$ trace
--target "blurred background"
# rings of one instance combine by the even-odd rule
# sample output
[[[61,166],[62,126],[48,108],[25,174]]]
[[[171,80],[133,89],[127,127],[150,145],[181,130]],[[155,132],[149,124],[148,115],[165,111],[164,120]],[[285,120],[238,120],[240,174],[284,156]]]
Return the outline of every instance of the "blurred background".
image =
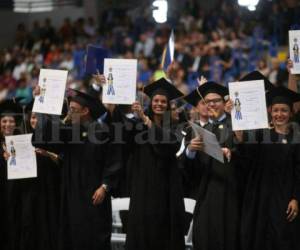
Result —
[[[65,69],[69,71],[68,86],[84,90],[92,81],[91,76],[85,75],[85,57],[87,44],[93,44],[108,48],[114,58],[138,58],[138,88],[164,75],[160,68],[161,57],[172,28],[175,34],[175,57],[177,70],[173,82],[183,93],[189,93],[197,84],[197,78],[202,75],[209,79],[226,85],[231,81],[237,80],[247,72],[257,69],[267,77],[276,85],[283,85],[287,84],[288,74],[285,63],[288,57],[288,29],[300,29],[300,1],[294,0],[212,0],[208,1],[200,0],[123,0],[38,0],[34,1],[20,0],[1,0],[0,5],[0,101],[14,97],[23,97],[23,103],[30,102],[32,89],[37,83],[40,68]]]

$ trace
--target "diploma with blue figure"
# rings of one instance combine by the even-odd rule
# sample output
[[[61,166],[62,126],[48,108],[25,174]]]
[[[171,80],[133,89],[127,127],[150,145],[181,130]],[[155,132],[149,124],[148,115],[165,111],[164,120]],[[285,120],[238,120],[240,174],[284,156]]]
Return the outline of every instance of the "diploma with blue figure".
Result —
[[[257,129],[268,128],[268,117],[267,113],[265,93],[264,84],[264,80],[254,80],[256,81],[251,81],[233,82],[229,83],[229,90],[230,98],[233,104],[233,107],[231,113],[232,127],[234,131],[243,130],[248,130]]]
[[[102,98],[103,103],[112,104],[124,104],[131,105],[136,99],[136,92],[137,70],[137,59],[109,59],[105,58],[104,61],[104,75],[106,79],[106,83],[103,85]]]
[[[22,134],[24,135],[5,136],[6,151],[9,153],[9,157],[7,161],[7,180],[16,179],[37,178],[37,166],[35,148],[33,147],[31,142],[32,138],[32,134]]]
[[[62,111],[67,80],[68,71],[64,70],[40,69],[39,82],[40,92],[38,96],[36,96],[33,107],[33,112],[38,113],[50,114],[57,115],[61,115]]]
[[[290,58],[293,62],[293,68],[291,69],[291,73],[294,74],[300,74],[300,30],[290,30],[289,33],[289,54]]]

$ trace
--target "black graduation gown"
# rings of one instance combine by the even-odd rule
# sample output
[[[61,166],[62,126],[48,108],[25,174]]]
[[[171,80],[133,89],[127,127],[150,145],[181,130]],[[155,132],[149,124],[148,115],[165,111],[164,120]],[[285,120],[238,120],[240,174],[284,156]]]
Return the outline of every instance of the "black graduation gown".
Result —
[[[130,186],[130,204],[127,233],[126,246],[126,250],[181,250],[185,249],[184,236],[184,204],[183,200],[181,179],[175,156],[178,146],[176,141],[171,132],[154,125],[150,130],[144,125],[141,130],[135,132],[132,138],[138,139],[142,137],[146,143],[132,143],[132,151],[128,163]],[[162,139],[166,135],[171,136],[173,143],[161,143]],[[153,132],[155,134],[156,142],[149,140]]]
[[[7,217],[7,201],[6,197],[7,189],[7,175],[6,162],[3,157],[3,153],[4,153],[2,146],[0,146],[0,248],[2,249],[6,249],[7,239],[7,221],[6,223]]]
[[[37,188],[37,178],[30,178],[26,179],[8,180],[7,183],[7,222],[8,244],[8,250],[31,249],[38,249],[36,245],[37,237],[35,227],[35,218],[38,217],[35,210],[36,206],[38,189]]]
[[[59,162],[55,163],[50,158],[38,155],[37,154],[38,176],[34,190],[36,196],[34,206],[34,225],[35,231],[36,249],[41,250],[57,250],[58,248],[57,241],[58,243],[58,228],[59,218],[60,196],[60,189],[61,167]]]
[[[226,162],[223,164],[202,152],[197,152],[195,159],[191,160],[186,157],[185,152],[183,160],[188,164],[192,164],[201,169],[201,180],[198,192],[196,205],[194,213],[193,232],[193,245],[195,250],[235,250],[239,249],[239,237],[240,209],[241,205],[240,194],[239,171],[236,163],[237,153],[233,147],[233,140],[234,138],[231,126],[231,118],[227,115],[225,119],[215,125],[207,125],[206,129],[215,133],[221,144],[221,146],[230,148],[232,151],[232,158],[230,163]]]
[[[116,176],[120,167],[120,152],[117,146],[112,146],[109,142],[109,132],[100,125],[95,123],[97,128],[96,133],[92,135],[96,141],[89,140],[87,127],[80,127],[80,141],[72,142],[72,130],[67,127],[61,127],[60,131],[62,144],[53,147],[63,155],[62,164],[61,197],[59,235],[59,249],[64,250],[68,249],[77,250],[109,250],[112,224],[111,203],[111,198],[108,193],[101,205],[93,206],[92,199],[94,193],[103,183],[107,184],[111,189],[114,185]],[[52,138],[46,133],[50,131],[49,120],[44,125],[43,132],[47,140]]]
[[[249,170],[248,181],[243,204],[241,237],[243,250],[294,250],[299,249],[299,216],[294,222],[290,223],[286,220],[287,215],[286,213],[288,205],[291,199],[296,199],[300,203],[300,145],[292,141],[298,134],[292,133],[286,136],[277,134],[274,129],[260,131],[256,138],[258,143],[244,144],[243,146],[248,154],[250,165],[248,162]]]
[[[182,170],[183,181],[184,197],[189,198],[196,200],[198,194],[199,188],[201,181],[202,172],[202,168],[197,165],[194,161],[190,161],[180,160],[179,162],[182,166],[181,170]],[[185,145],[188,140],[190,140],[190,135],[191,131],[188,123],[183,130],[182,134],[184,135]],[[208,124],[204,124],[203,128],[207,128]],[[200,123],[197,122],[198,125],[202,127]],[[183,158],[181,154],[180,159],[184,159]],[[182,154],[186,154],[183,150]]]
[[[7,205],[7,219],[8,245],[8,249],[13,250],[25,249],[32,250],[57,250],[57,234],[59,203],[59,170],[57,165],[52,161],[50,159],[43,156],[37,156],[37,178],[32,178],[16,180],[8,180],[7,183],[6,197]]]

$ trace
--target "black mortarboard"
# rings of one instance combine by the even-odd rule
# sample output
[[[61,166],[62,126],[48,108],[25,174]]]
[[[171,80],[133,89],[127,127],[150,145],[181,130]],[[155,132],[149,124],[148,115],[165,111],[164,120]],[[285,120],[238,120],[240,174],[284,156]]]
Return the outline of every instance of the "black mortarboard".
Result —
[[[211,93],[215,93],[223,97],[223,98],[229,94],[228,88],[227,88],[224,86],[212,81],[208,81],[197,88],[192,92],[196,92],[191,96],[193,100],[193,97],[197,99],[199,97],[198,101],[205,97],[207,94]],[[196,93],[199,96],[197,97],[196,98]],[[196,100],[194,98],[194,104]]]
[[[22,109],[20,105],[14,100],[6,100],[1,103],[0,104],[0,112],[1,116],[5,115],[6,114],[18,114],[16,115],[22,114]]]
[[[191,92],[183,98],[184,100],[195,107],[198,105],[199,101],[203,100],[202,99],[202,98],[199,92],[199,87],[196,88],[198,89],[196,89]]]
[[[88,94],[74,89],[70,89],[70,101],[73,101],[83,106],[88,108],[90,111],[91,115],[94,120],[96,120],[107,111],[106,109],[100,101],[100,100],[97,99]]]
[[[251,72],[246,75],[239,80],[240,81],[249,81],[260,80],[264,80],[265,88],[265,90],[269,91],[274,88],[276,87],[270,82],[268,78],[263,75],[263,74],[258,71],[254,71],[252,72]]]
[[[0,104],[0,117],[3,117],[7,115],[10,116],[14,116],[17,123],[19,123],[22,119],[22,108],[15,100],[9,99],[11,100],[6,100],[1,103]]]
[[[293,104],[294,103],[300,101],[300,94],[293,91],[287,88],[280,86],[281,87],[276,87],[274,88],[266,94],[267,104],[269,106],[276,104],[286,104],[290,106],[292,110]]]
[[[176,99],[183,96],[183,92],[182,94],[175,86],[171,84],[164,78],[160,78],[160,79],[144,87],[144,93],[151,98],[155,95],[157,95],[158,94],[167,96],[169,101]]]

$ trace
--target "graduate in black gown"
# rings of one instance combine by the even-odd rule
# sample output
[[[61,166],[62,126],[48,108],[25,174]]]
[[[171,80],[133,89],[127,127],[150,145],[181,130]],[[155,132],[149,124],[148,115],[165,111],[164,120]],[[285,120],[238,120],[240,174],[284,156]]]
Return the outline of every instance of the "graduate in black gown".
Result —
[[[229,115],[225,113],[225,96],[228,95],[228,89],[214,82],[206,82],[195,90],[195,98],[198,99],[197,92],[206,104],[208,109],[209,123],[204,128],[215,134],[223,151],[225,163],[221,163],[203,152],[203,143],[200,137],[196,136],[191,128],[186,137],[187,143],[187,149],[182,156],[183,164],[187,167],[193,167],[198,168],[201,175],[200,184],[197,195],[197,201],[194,213],[193,232],[193,246],[195,250],[235,250],[239,249],[240,212],[241,204],[239,176],[239,169],[236,163],[237,157],[233,143],[234,141],[234,135],[231,124],[231,119]],[[193,102],[194,98],[187,98],[187,101]]]
[[[18,126],[20,125],[22,114],[22,109],[17,103],[12,100],[6,100],[0,104],[0,134],[1,138],[0,143],[1,143],[0,152],[0,245],[1,249],[8,249],[8,242],[9,244],[8,238],[10,230],[8,216],[9,216],[8,209],[14,209],[9,207],[8,206],[8,192],[11,188],[8,183],[7,176],[7,165],[6,161],[4,157],[5,147],[5,136],[9,136],[19,134]]]
[[[201,180],[201,174],[202,176],[201,169],[197,165],[189,161],[185,163],[192,163],[184,167],[184,185],[185,197],[191,198],[196,200]],[[209,125],[208,120],[208,113],[207,106],[201,96],[198,92],[198,89],[196,89],[184,98],[188,103],[192,105],[196,113],[195,116],[195,121],[193,118],[193,122],[202,127],[205,128]],[[184,139],[183,143],[185,144],[186,137],[190,131],[189,122],[185,127],[182,132]]]
[[[249,169],[243,207],[241,237],[243,250],[294,250],[299,249],[299,215],[300,187],[300,154],[299,127],[289,123],[292,116],[293,103],[300,100],[300,95],[283,87],[279,87],[272,90],[267,93],[267,98],[270,109],[271,120],[274,127],[269,129],[255,131],[254,136],[250,137],[249,133],[244,133],[244,141],[241,146],[248,155],[248,160],[245,164]]]
[[[126,250],[181,250],[185,249],[184,236],[184,207],[181,178],[175,155],[179,148],[178,141],[171,130],[171,124],[167,125],[170,120],[170,115],[165,123],[162,121],[166,114],[170,114],[170,106],[169,101],[182,96],[181,92],[163,78],[145,87],[144,91],[151,99],[149,109],[146,116],[139,102],[134,103],[132,107],[133,111],[137,114],[138,118],[133,124],[133,128],[131,136],[132,142],[131,146],[132,151],[128,163],[128,168],[130,175],[130,203],[128,223],[126,245]]]
[[[43,250],[56,250],[57,238],[53,235],[57,235],[58,205],[58,190],[59,186],[55,185],[59,182],[59,175],[50,174],[58,167],[54,162],[53,154],[49,152],[37,149],[37,178],[33,178],[13,180],[6,181],[7,185],[6,191],[7,215],[7,227],[6,231],[7,241],[7,249],[11,249],[15,250],[20,249]],[[32,132],[35,126],[36,120],[33,113],[30,117],[30,121],[26,127],[27,119],[20,106],[13,101],[8,101],[11,110],[14,106],[14,113],[18,115],[18,120],[23,122],[21,127],[25,128],[25,132]],[[3,117],[2,123],[9,118],[14,118],[7,115]],[[27,111],[32,108],[32,104],[23,109]],[[7,132],[4,132],[5,135],[11,135]],[[9,153],[5,152],[7,158]],[[45,190],[52,190],[46,193]]]
[[[86,250],[110,249],[110,242],[112,222],[110,191],[114,186],[120,166],[120,152],[117,146],[110,145],[109,128],[95,121],[106,111],[100,101],[87,94],[73,90],[70,98],[69,113],[69,117],[71,122],[70,126],[59,124],[60,137],[59,138],[62,143],[58,143],[53,147],[63,155],[62,160],[61,196],[60,213],[59,238],[59,249]],[[43,125],[40,130],[45,140],[50,142],[51,136],[49,133],[53,127],[54,118],[43,117]],[[38,89],[35,89],[35,95],[38,95]]]
[[[58,238],[58,230],[60,199],[60,183],[61,173],[60,158],[58,154],[40,148],[36,148],[37,158],[37,177],[33,188],[34,196],[32,200],[33,206],[32,213],[34,214],[33,218],[34,218],[35,249],[40,250],[57,250],[58,246],[57,244]],[[32,103],[26,107],[27,123],[27,128],[28,132],[33,133],[37,125],[38,119],[37,114],[32,112]]]

